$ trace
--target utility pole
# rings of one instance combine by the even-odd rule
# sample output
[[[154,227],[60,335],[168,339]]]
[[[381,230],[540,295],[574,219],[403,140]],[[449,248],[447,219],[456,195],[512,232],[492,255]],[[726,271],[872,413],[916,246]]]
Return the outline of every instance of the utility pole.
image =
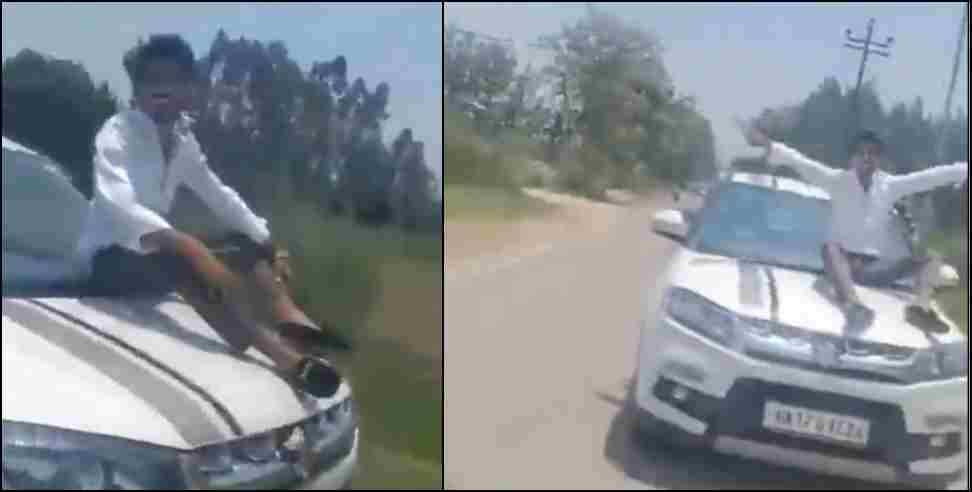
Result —
[[[967,31],[969,11],[969,4],[966,2],[961,23],[959,27],[958,43],[954,57],[952,73],[947,94],[936,154],[939,164],[945,164],[948,140],[950,136],[952,103],[960,69],[962,63]],[[929,227],[941,222],[940,218],[936,215],[931,194],[923,200],[925,221],[922,221],[925,228],[922,233],[927,234]]]
[[[886,58],[890,57],[890,53],[880,50],[889,50],[895,41],[893,37],[888,37],[885,43],[879,43],[873,40],[874,28],[876,22],[873,18],[868,21],[866,35],[864,39],[860,39],[853,37],[851,29],[846,29],[845,34],[847,41],[844,46],[851,49],[862,51],[862,56],[855,89],[853,97],[852,96],[851,132],[856,131],[860,123],[860,92],[866,68],[870,55],[878,55]],[[872,46],[878,48],[880,49],[872,49]]]
[[[963,57],[968,23],[969,9],[969,4],[966,2],[962,20],[959,30],[958,43],[955,54],[952,73],[945,104],[943,127],[941,132],[938,151],[937,155],[941,164],[944,164],[947,141],[949,133],[953,98]]]

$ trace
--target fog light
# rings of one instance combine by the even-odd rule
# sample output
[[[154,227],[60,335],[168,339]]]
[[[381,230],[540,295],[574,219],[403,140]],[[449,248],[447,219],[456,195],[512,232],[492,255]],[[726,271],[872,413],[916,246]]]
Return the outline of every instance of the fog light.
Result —
[[[672,397],[676,402],[681,403],[685,403],[689,399],[690,395],[690,390],[683,386],[679,385],[675,385],[672,391]]]
[[[931,448],[938,449],[945,448],[948,444],[948,436],[944,435],[933,435],[930,439],[929,444]]]

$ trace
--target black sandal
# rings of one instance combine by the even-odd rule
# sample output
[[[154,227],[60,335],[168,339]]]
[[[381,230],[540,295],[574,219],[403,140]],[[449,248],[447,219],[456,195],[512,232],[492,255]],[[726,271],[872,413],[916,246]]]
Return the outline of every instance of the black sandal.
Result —
[[[862,330],[870,327],[876,321],[876,313],[868,307],[857,303],[853,303],[848,305],[845,311],[849,327],[854,330]]]
[[[339,372],[328,362],[320,358],[309,356],[301,360],[288,379],[297,389],[317,398],[325,399],[334,397],[342,383],[342,378]]]

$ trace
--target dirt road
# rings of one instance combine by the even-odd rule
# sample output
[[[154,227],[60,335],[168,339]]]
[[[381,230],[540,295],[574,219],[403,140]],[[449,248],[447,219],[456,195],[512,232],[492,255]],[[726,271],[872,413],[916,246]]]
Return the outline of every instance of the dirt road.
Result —
[[[665,203],[656,199],[646,207],[592,207],[573,202],[575,225],[554,227],[561,241],[524,240],[518,235],[504,244],[500,228],[490,231],[491,249],[466,256],[448,244],[458,237],[447,232],[447,263],[445,299],[445,464],[447,488],[682,489],[688,488],[753,489],[880,489],[872,485],[827,479],[707,453],[681,454],[636,443],[631,439],[631,424],[625,404],[628,384],[634,371],[640,289],[652,289],[674,246],[650,234],[651,210]],[[591,229],[583,217],[597,218],[598,234],[569,234]]]

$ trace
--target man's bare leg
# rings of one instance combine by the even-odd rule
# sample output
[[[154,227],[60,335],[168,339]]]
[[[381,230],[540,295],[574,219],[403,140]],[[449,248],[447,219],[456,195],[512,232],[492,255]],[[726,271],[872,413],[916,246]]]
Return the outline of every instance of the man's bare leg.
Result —
[[[854,283],[852,271],[849,259],[840,246],[834,243],[826,243],[823,249],[823,256],[827,274],[836,291],[837,297],[840,303],[845,306],[851,304],[862,304],[857,294]]]
[[[179,260],[185,272],[181,277],[186,278],[179,290],[189,304],[200,313],[220,336],[236,350],[243,351],[253,346],[270,357],[277,367],[286,372],[295,370],[304,358],[299,352],[284,343],[271,332],[258,324],[256,319],[245,309],[248,304],[245,294],[245,285],[238,275],[225,266],[203,243],[187,235],[172,231],[163,231],[163,233],[146,237],[146,243],[170,254]]]
[[[943,265],[941,257],[937,255],[930,255],[932,256],[922,263],[921,269],[917,276],[917,280],[916,291],[917,297],[914,305],[926,311],[931,311],[933,298],[936,286],[936,282],[941,274],[941,270]]]
[[[848,319],[849,326],[861,329],[873,323],[875,316],[874,311],[866,306],[858,296],[853,275],[850,259],[839,245],[832,243],[827,243],[824,247],[823,255],[828,276],[834,285],[838,299]]]

